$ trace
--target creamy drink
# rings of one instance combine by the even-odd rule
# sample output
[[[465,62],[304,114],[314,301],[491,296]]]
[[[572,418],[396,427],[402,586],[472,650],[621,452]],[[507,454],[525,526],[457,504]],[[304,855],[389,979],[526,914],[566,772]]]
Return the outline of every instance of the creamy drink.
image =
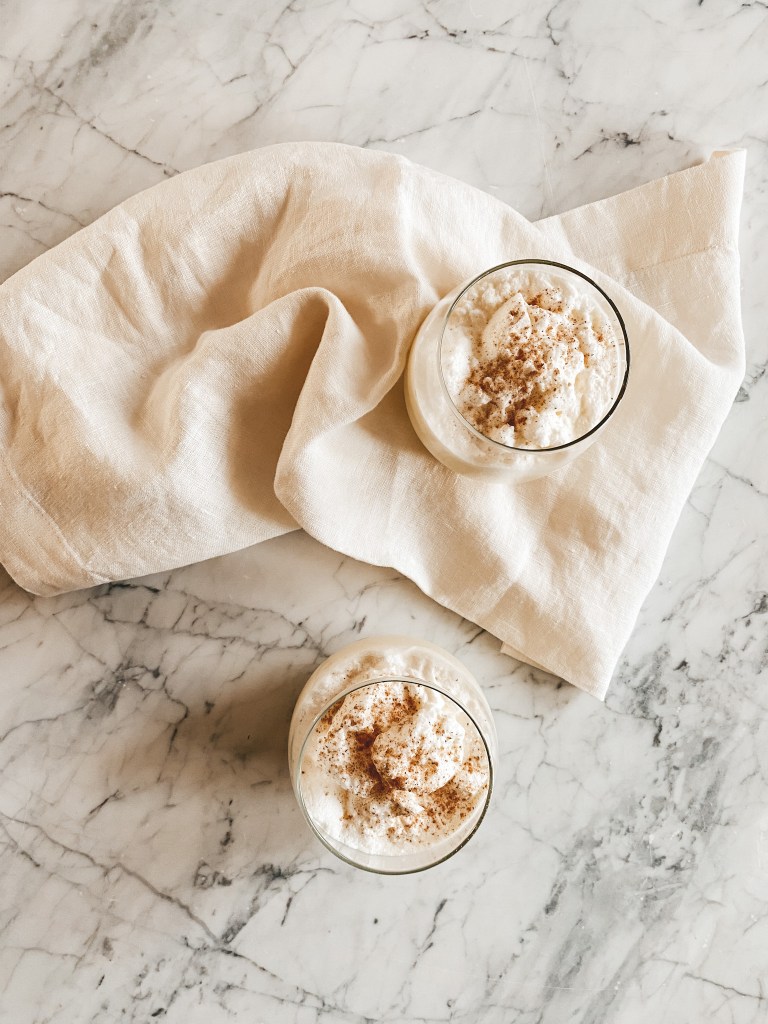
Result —
[[[382,637],[353,644],[334,655],[313,674],[297,702],[290,730],[289,751],[294,786],[300,803],[314,831],[333,851],[355,865],[386,873],[402,873],[422,869],[450,856],[471,837],[483,816],[490,797],[496,740],[491,713],[480,687],[463,665],[443,650],[427,643],[398,637]]]
[[[573,269],[539,260],[498,266],[450,294],[430,313],[413,345],[406,378],[406,398],[413,425],[426,447],[441,461],[458,472],[509,478],[511,473],[521,479],[543,475],[567,463],[588,446],[616,408],[626,385],[630,355],[623,323],[612,301],[590,280]]]

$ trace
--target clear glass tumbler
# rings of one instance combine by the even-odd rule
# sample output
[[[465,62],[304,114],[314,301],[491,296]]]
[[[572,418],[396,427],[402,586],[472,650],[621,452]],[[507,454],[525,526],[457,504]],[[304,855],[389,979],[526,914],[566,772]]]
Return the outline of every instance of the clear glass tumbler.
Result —
[[[296,702],[289,733],[289,765],[294,791],[303,813],[313,832],[327,848],[347,863],[372,872],[395,875],[420,871],[442,862],[462,848],[475,833],[489,806],[498,754],[496,731],[492,714],[481,687],[466,667],[448,652],[428,642],[400,636],[383,636],[353,642],[323,662],[309,679]],[[362,831],[356,832],[354,814],[341,812],[343,802],[319,800],[317,795],[327,783],[328,776],[319,777],[316,753],[320,735],[347,697],[361,707],[375,687],[380,694],[382,685],[402,687],[399,692],[411,694],[431,708],[437,703],[448,715],[452,728],[459,727],[480,753],[475,767],[486,781],[467,805],[467,813],[449,828],[415,843],[385,843],[386,849],[373,848]],[[385,830],[388,821],[376,822]],[[364,797],[359,807],[367,808]],[[353,743],[356,751],[359,733]],[[404,794],[409,801],[415,794]],[[338,790],[343,799],[348,794]]]
[[[412,344],[405,376],[406,404],[413,427],[423,444],[436,459],[455,472],[491,480],[526,480],[543,476],[566,465],[583,452],[596,440],[618,408],[627,386],[630,358],[629,343],[623,319],[614,301],[588,276],[567,265],[546,260],[532,259],[510,261],[487,270],[459,286],[439,301],[426,318]],[[586,302],[609,325],[616,342],[615,386],[609,404],[597,421],[577,437],[550,447],[516,447],[502,443],[480,432],[464,415],[453,399],[446,383],[445,339],[458,305],[471,289],[492,284],[513,270],[541,277],[542,282],[554,282]]]

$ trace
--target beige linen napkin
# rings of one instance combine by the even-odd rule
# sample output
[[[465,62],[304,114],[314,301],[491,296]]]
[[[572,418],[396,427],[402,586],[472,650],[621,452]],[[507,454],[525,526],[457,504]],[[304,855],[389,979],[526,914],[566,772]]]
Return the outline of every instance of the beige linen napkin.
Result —
[[[684,501],[728,410],[743,373],[737,235],[745,156],[732,152],[629,192],[533,225],[491,196],[393,155],[312,142],[274,146],[198,168],[135,196],[19,272],[0,288],[0,560],[24,588],[45,595],[162,570],[238,549],[301,526],[324,543],[364,561],[398,568],[433,598],[497,635],[511,652],[602,698],[645,595],[654,581]],[[408,421],[400,381],[410,341],[430,306],[459,281],[503,260],[526,257],[554,258],[587,270],[613,296],[627,322],[633,359],[627,395],[608,429],[582,458],[547,479],[524,484],[477,484],[438,465],[420,445]]]

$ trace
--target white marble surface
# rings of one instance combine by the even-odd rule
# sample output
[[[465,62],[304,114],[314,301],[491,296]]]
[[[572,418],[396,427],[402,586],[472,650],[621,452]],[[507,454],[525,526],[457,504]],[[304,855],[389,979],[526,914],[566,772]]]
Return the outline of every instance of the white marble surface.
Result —
[[[394,573],[353,563],[296,534],[229,557],[149,579],[51,599],[31,598],[2,575],[0,604],[0,1022],[241,1022],[252,1024],[350,1024],[361,1021],[544,1024],[759,1022],[768,1020],[768,476],[768,288],[768,10],[762,1],[668,0],[610,5],[601,0],[535,0],[527,5],[477,0],[351,0],[267,2],[196,0],[6,0],[0,6],[0,275],[6,276],[131,193],[207,160],[286,139],[328,139],[396,151],[493,192],[535,219],[689,165],[714,147],[744,145],[750,151],[742,241],[748,372],[739,400],[685,510],[659,581],[646,603],[605,705],[498,654],[495,641],[434,604]],[[287,725],[294,697],[318,660],[351,638],[386,630],[422,635],[458,653],[483,681],[497,717],[503,759],[492,814],[466,851],[423,876],[384,880],[345,868],[312,839],[292,798],[285,763]]]

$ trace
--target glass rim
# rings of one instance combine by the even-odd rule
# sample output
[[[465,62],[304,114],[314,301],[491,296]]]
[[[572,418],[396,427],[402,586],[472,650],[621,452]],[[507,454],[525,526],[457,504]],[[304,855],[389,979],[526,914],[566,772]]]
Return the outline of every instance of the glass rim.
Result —
[[[589,276],[576,268],[556,261],[534,258],[528,258],[503,262],[481,272],[464,285],[451,303],[443,319],[437,353],[438,373],[442,389],[453,412],[474,437],[502,451],[535,454],[562,451],[578,444],[595,433],[609,420],[622,400],[627,387],[630,363],[630,347],[625,322],[616,304],[604,290]],[[622,335],[625,358],[624,372],[619,389],[610,407],[600,420],[587,431],[570,441],[559,445],[546,447],[519,447],[500,442],[477,430],[460,411],[448,389],[443,371],[442,358],[443,343],[448,322],[457,304],[470,288],[486,277],[506,267],[533,265],[555,267],[578,276],[593,286],[608,303],[617,319]]]
[[[323,706],[322,710],[313,718],[300,747],[296,761],[292,782],[297,801],[304,817],[313,833],[327,849],[346,864],[373,874],[394,876],[420,873],[447,861],[466,845],[476,833],[488,810],[494,786],[494,767],[490,747],[482,729],[474,717],[461,702],[435,685],[403,674],[399,676],[385,676],[360,683],[343,690]],[[446,697],[469,719],[480,738],[485,751],[489,774],[486,795],[480,814],[468,834],[446,854],[421,866],[394,870],[365,865],[335,849],[316,826],[304,800],[301,785],[301,770],[308,743],[321,719],[329,709],[352,693],[379,683],[400,683],[425,687]],[[378,857],[391,859],[394,865],[400,857],[396,854],[369,854]]]

